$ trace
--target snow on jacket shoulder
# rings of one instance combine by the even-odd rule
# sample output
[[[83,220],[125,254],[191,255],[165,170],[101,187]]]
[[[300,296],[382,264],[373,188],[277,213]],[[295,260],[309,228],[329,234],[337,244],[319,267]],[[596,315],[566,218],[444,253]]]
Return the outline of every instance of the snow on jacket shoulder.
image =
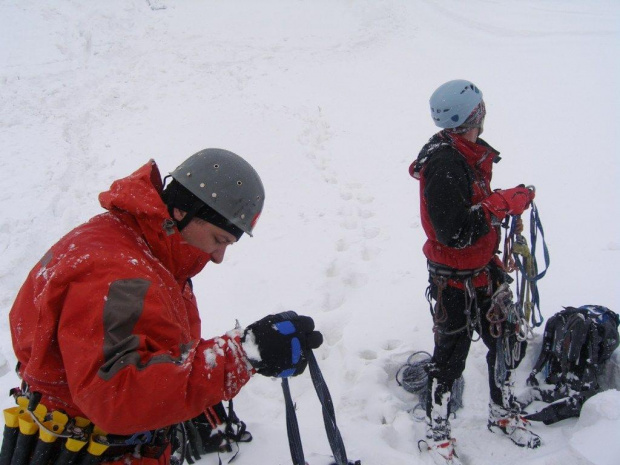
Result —
[[[108,211],[71,231],[50,249],[30,273],[19,293],[10,313],[11,333],[22,376],[32,390],[43,393],[43,403],[50,409],[61,409],[72,415],[85,416],[108,433],[127,434],[164,427],[196,416],[208,406],[233,397],[249,379],[252,372],[240,344],[237,330],[210,340],[200,339],[200,319],[188,279],[198,273],[209,260],[210,256],[183,241],[160,197],[162,185],[157,166],[152,160],[128,177],[114,182],[109,191],[100,194],[100,202]]]
[[[417,159],[410,167],[409,171],[412,176],[420,181],[420,208],[422,224],[428,238],[423,248],[424,253],[429,260],[457,269],[476,269],[487,265],[496,252],[499,239],[498,232],[491,224],[491,218],[480,206],[480,202],[491,193],[490,186],[493,162],[498,160],[498,153],[480,138],[475,144],[459,136],[440,132],[432,137],[421,151]]]

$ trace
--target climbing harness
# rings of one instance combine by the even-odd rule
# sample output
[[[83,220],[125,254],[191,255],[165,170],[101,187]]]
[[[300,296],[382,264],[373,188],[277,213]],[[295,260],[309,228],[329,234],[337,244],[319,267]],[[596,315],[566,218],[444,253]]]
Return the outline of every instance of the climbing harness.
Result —
[[[0,465],[46,465],[51,462],[55,465],[69,465],[73,464],[90,465],[99,462],[110,445],[104,432],[95,427],[88,420],[78,417],[72,418],[59,411],[48,411],[46,407],[40,403],[41,395],[35,392],[30,392],[25,384],[20,388],[12,389],[10,393],[15,399],[17,405],[4,410],[5,423],[3,444],[0,453]]]
[[[0,465],[94,465],[105,460],[113,460],[127,453],[138,454],[142,457],[159,458],[169,446],[172,427],[167,427],[156,430],[140,432],[130,436],[107,434],[85,418],[77,417],[73,418],[60,411],[49,411],[41,402],[41,393],[29,391],[28,386],[24,383],[21,388],[11,389],[11,395],[15,398],[17,406],[4,410],[5,423],[3,444],[0,453]]]
[[[313,352],[307,349],[304,353],[307,360],[313,384],[322,407],[323,420],[327,436],[335,461],[333,465],[361,465],[361,461],[349,461],[341,435],[336,423],[336,419],[332,399]],[[282,387],[285,401],[287,429],[291,456],[294,465],[307,465],[305,458],[294,404],[291,395],[288,378],[284,377],[282,380]]]
[[[427,286],[426,296],[434,323],[433,331],[446,335],[451,335],[466,331],[470,340],[475,341],[479,340],[481,336],[481,319],[478,310],[476,290],[473,284],[473,278],[484,272],[487,272],[487,266],[472,270],[456,270],[427,260],[427,266],[431,279],[437,290],[436,305],[433,307],[431,286]],[[450,331],[440,328],[440,324],[446,322],[448,317],[443,301],[443,291],[447,288],[449,280],[456,280],[463,284],[465,292],[465,306],[464,311],[466,318],[466,324],[460,328]],[[478,334],[477,338],[474,333]]]
[[[183,423],[149,431],[144,431],[129,435],[108,434],[85,418],[71,417],[60,411],[55,410],[49,411],[41,402],[41,394],[30,390],[25,382],[21,387],[12,389],[10,394],[14,397],[17,405],[4,410],[5,425],[0,453],[0,465],[95,465],[101,462],[116,460],[129,453],[137,457],[158,459],[170,447],[172,452],[170,463],[174,465],[182,465],[184,461],[191,465],[204,453],[217,452],[220,464],[219,452],[232,452],[232,444],[252,441],[252,436],[245,428],[245,424],[238,419],[230,402],[227,414],[222,403],[208,409],[203,415]],[[232,462],[238,453],[238,444],[237,452],[228,462]]]

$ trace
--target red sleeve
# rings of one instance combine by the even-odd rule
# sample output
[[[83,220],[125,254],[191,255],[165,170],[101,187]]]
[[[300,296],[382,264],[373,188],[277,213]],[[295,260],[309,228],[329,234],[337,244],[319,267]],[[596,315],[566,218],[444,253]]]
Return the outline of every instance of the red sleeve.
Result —
[[[59,344],[73,401],[91,421],[108,433],[127,434],[159,428],[195,417],[207,406],[234,397],[250,378],[252,372],[240,344],[238,331],[232,331],[223,336],[207,340],[192,340],[189,321],[181,293],[162,292],[161,283],[142,278],[121,279],[109,282],[105,278],[72,283],[66,295],[58,329]]]

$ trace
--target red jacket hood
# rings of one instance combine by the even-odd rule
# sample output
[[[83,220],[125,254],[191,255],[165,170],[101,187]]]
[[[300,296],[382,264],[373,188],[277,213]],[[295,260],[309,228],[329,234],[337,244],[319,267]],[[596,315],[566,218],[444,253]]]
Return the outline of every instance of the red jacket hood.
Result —
[[[163,184],[159,170],[154,160],[150,160],[135,172],[124,178],[114,181],[109,190],[101,193],[99,199],[101,206],[118,217],[129,226],[137,230],[145,240],[154,256],[171,272],[179,282],[183,282],[199,273],[210,260],[210,255],[185,242],[169,215],[167,207],[161,199]]]

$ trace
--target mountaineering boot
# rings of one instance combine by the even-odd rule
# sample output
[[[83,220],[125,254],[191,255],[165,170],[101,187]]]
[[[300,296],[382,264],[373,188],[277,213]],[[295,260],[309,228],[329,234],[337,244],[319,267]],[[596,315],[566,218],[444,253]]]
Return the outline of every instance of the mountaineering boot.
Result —
[[[427,406],[427,421],[426,442],[428,453],[432,458],[436,465],[463,465],[456,453],[454,446],[455,441],[451,436],[451,431],[449,419],[449,405],[451,393],[451,383],[441,383],[436,379],[432,379],[429,375],[430,395]]]
[[[524,401],[518,398],[514,393],[515,389],[514,388],[515,383],[513,370],[507,370],[506,372],[504,381],[501,387],[502,397],[502,405],[506,408],[510,410],[519,412],[531,402]]]
[[[455,439],[450,438],[443,441],[435,441],[431,439],[427,440],[426,445],[427,443],[428,452],[436,465],[464,465],[459,459],[454,448]]]
[[[432,419],[427,419],[426,444],[428,452],[436,465],[462,465],[455,450],[455,444],[456,440],[450,436],[450,426],[448,418],[435,415]]]
[[[529,422],[518,413],[504,408],[492,402],[489,405],[489,412],[488,429],[492,432],[506,434],[517,446],[535,449],[541,445],[541,438],[537,435],[528,429]]]

